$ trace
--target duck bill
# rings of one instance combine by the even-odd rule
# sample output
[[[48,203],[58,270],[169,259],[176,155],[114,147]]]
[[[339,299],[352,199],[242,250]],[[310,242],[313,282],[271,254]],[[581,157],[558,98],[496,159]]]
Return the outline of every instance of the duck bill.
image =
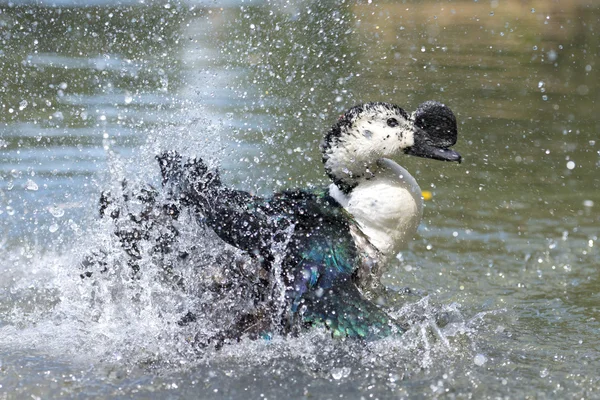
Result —
[[[406,155],[407,154],[419,157],[428,158],[442,161],[455,162],[461,163],[462,159],[460,154],[452,149],[446,148],[437,147],[425,144],[416,144],[405,151]]]

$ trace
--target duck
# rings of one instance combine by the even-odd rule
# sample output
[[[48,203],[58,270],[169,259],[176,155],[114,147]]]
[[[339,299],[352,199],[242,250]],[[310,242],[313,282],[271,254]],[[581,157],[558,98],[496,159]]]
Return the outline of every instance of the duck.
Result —
[[[289,189],[264,197],[223,185],[218,169],[210,169],[201,158],[185,158],[175,151],[169,151],[157,156],[163,183],[173,203],[187,207],[224,242],[245,252],[258,261],[264,273],[264,291],[274,287],[273,279],[284,289],[278,293],[270,292],[263,295],[264,303],[254,315],[241,315],[235,331],[226,334],[237,339],[245,335],[264,336],[265,324],[259,322],[268,315],[282,333],[296,332],[309,326],[323,326],[335,337],[373,340],[403,333],[409,327],[393,318],[369,297],[370,290],[381,285],[380,279],[386,266],[413,238],[423,214],[422,192],[414,177],[394,160],[407,155],[448,162],[461,163],[462,155],[450,148],[457,143],[457,119],[448,106],[436,101],[425,101],[411,115],[397,105],[384,102],[369,102],[349,108],[324,135],[320,148],[324,169],[331,181],[328,187],[314,189]]]

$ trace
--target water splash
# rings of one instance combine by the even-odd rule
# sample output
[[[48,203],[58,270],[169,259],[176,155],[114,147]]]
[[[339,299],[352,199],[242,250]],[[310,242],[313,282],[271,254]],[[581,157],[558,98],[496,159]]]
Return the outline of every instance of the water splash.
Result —
[[[285,285],[282,279],[281,260],[275,262],[269,277],[251,257],[224,243],[194,214],[182,208],[177,218],[165,214],[169,200],[166,193],[147,184],[158,177],[154,156],[170,144],[191,143],[183,138],[188,131],[174,127],[156,137],[150,137],[137,160],[124,161],[109,147],[108,189],[111,193],[111,201],[104,211],[105,218],[95,220],[86,227],[75,232],[72,247],[53,254],[32,250],[24,254],[10,254],[1,266],[7,282],[0,295],[8,297],[1,302],[5,316],[0,324],[0,345],[16,348],[35,348],[54,355],[112,365],[150,368],[189,368],[204,362],[237,364],[251,366],[291,361],[300,370],[312,376],[341,381],[350,380],[366,368],[377,368],[378,372],[394,370],[393,374],[385,378],[391,384],[419,371],[435,368],[460,356],[473,360],[472,338],[477,332],[475,325],[462,314],[456,304],[436,305],[428,296],[392,311],[392,315],[411,327],[404,335],[370,343],[348,340],[332,340],[330,332],[320,328],[291,337],[279,336],[277,327],[285,311]],[[223,340],[223,333],[235,329],[239,316],[265,311],[257,309],[257,288],[263,279],[270,283],[269,292],[278,308],[266,318],[265,332],[273,333],[269,341],[244,339],[240,342]],[[147,166],[141,174],[121,185],[135,163]],[[135,247],[124,245],[122,236],[115,232],[137,235]],[[154,198],[149,204],[132,194],[145,191]],[[221,150],[222,144],[216,140],[214,146]],[[51,209],[52,215],[58,218],[57,210]]]
[[[466,319],[456,304],[437,306],[428,296],[396,310],[394,316],[412,326],[404,335],[369,343],[351,340],[334,340],[326,329],[316,328],[292,338],[275,334],[270,340],[244,340],[227,344],[217,352],[210,343],[218,334],[234,325],[236,316],[251,311],[254,304],[245,282],[231,275],[233,265],[245,274],[256,274],[256,266],[248,257],[225,244],[188,215],[182,214],[177,226],[181,240],[177,249],[190,255],[182,260],[174,252],[157,258],[151,251],[152,237],[144,244],[138,273],[133,272],[126,253],[114,235],[112,221],[98,220],[92,224],[71,251],[61,255],[50,254],[28,258],[21,255],[12,255],[12,268],[5,268],[3,272],[11,283],[2,290],[3,295],[12,297],[2,301],[6,317],[0,330],[0,344],[4,346],[35,349],[84,361],[92,359],[99,363],[173,369],[190,367],[206,361],[254,366],[292,360],[301,371],[323,378],[340,380],[353,379],[354,371],[363,371],[366,365],[381,371],[395,370],[393,381],[429,369],[439,367],[441,361],[455,362],[456,358],[473,358],[472,341],[485,314]],[[107,271],[93,270],[91,276],[82,278],[80,260],[91,252],[101,250]],[[191,311],[195,318],[182,323]],[[165,263],[171,266],[169,272],[164,269]]]

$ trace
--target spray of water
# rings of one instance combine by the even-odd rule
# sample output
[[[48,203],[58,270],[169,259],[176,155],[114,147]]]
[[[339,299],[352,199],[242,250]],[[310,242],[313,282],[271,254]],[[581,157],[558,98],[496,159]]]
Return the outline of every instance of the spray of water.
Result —
[[[481,316],[469,320],[462,315],[457,305],[439,306],[426,297],[389,312],[401,321],[407,321],[411,328],[404,335],[370,343],[348,340],[334,340],[326,330],[318,328],[290,337],[278,335],[278,326],[286,310],[285,291],[280,260],[275,260],[273,271],[265,272],[255,259],[226,244],[204,225],[202,217],[171,200],[158,183],[152,186],[146,182],[156,182],[158,171],[154,157],[165,147],[156,140],[148,140],[141,163],[148,172],[132,178],[131,166],[107,149],[111,157],[104,197],[100,207],[102,216],[74,234],[73,245],[58,253],[9,254],[2,273],[7,278],[0,294],[6,297],[3,324],[0,328],[0,345],[24,348],[35,348],[72,359],[93,360],[100,363],[172,368],[192,365],[209,359],[215,362],[237,362],[249,365],[290,360],[311,374],[339,379],[350,379],[359,366],[392,366],[398,372],[389,378],[394,381],[421,369],[434,367],[439,360],[467,356],[472,353],[468,343]],[[264,316],[264,331],[274,334],[269,340],[252,338],[225,340],[243,315],[259,315],[268,311],[273,314]],[[270,302],[277,307],[261,310],[262,292],[258,289],[264,280],[269,283]],[[172,134],[168,136],[172,146],[183,141]],[[284,243],[279,243],[274,253],[283,255]]]

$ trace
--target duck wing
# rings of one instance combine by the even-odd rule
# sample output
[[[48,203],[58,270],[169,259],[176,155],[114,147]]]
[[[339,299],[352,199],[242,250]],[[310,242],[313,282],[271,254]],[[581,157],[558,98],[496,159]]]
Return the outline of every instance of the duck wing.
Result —
[[[278,239],[283,240],[279,234],[283,228],[276,219],[272,218],[266,199],[241,191],[225,187],[221,183],[218,171],[209,169],[201,158],[183,160],[177,152],[169,151],[157,157],[161,170],[164,186],[168,188],[171,198],[193,208],[204,222],[224,241],[229,244],[265,260],[264,264],[267,269],[273,259],[272,248],[273,241]]]
[[[294,233],[288,245],[287,259],[283,262],[287,273],[288,298],[291,305],[291,325],[299,318],[302,324],[323,325],[332,331],[333,336],[360,338],[370,340],[385,337],[395,333],[403,333],[405,329],[376,305],[363,296],[354,281],[353,274],[358,264],[358,253],[348,226],[353,223],[352,218],[334,199],[324,192],[313,192],[296,191],[281,193],[273,198],[280,201],[278,208],[287,209],[289,213],[294,213]]]

